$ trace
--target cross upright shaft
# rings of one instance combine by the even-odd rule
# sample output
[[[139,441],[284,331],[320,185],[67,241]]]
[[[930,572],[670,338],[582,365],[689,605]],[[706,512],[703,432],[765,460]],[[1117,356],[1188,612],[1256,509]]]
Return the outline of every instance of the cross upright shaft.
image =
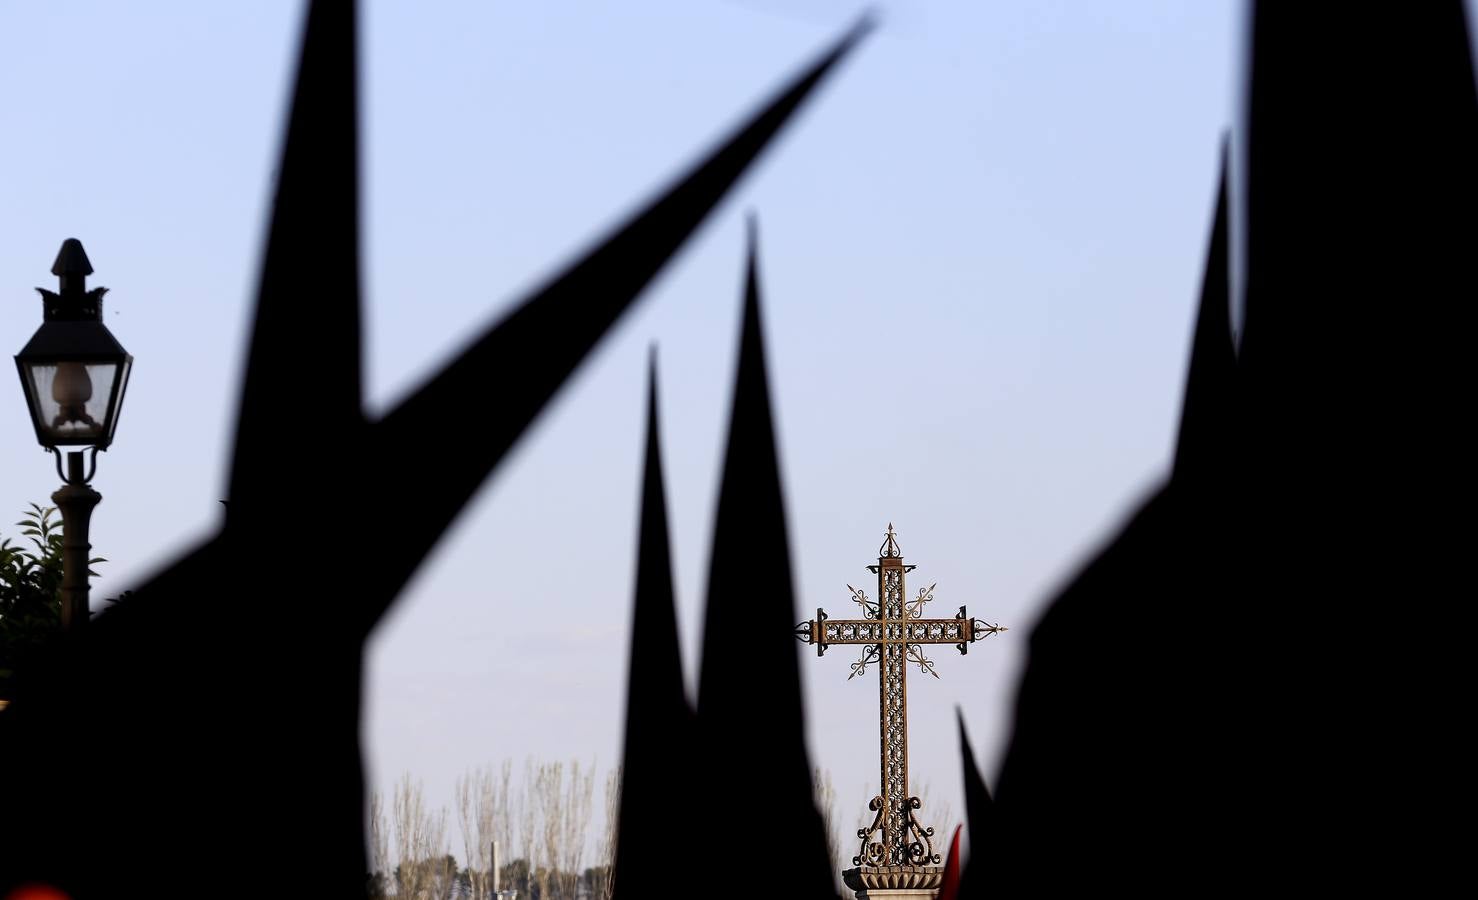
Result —
[[[832,644],[863,645],[863,657],[852,665],[851,678],[863,673],[875,661],[879,666],[880,792],[868,805],[876,814],[871,828],[859,830],[860,848],[853,865],[870,867],[938,865],[940,858],[932,847],[933,828],[923,827],[913,812],[921,808],[920,798],[909,795],[908,773],[906,668],[910,662],[937,678],[933,662],[924,655],[922,644],[954,644],[963,655],[973,641],[1007,629],[968,617],[963,605],[954,619],[926,619],[922,615],[924,605],[932,600],[933,584],[919,591],[915,600],[905,600],[905,575],[917,567],[904,564],[891,523],[876,565],[867,567],[878,576],[878,602],[869,601],[863,592],[848,585],[854,601],[863,607],[864,619],[832,620],[819,608],[816,618],[796,626],[797,637],[817,647],[819,657]]]

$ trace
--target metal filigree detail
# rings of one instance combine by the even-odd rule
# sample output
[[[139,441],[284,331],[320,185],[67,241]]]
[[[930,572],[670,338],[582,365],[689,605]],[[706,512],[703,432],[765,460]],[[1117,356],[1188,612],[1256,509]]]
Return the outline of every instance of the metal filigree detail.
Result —
[[[925,588],[920,589],[917,598],[907,604],[908,613],[911,618],[920,618],[925,604],[933,600],[933,591],[937,584],[937,582]]]
[[[934,669],[935,664],[925,656],[922,650],[917,645],[911,644],[907,644],[909,660],[918,665],[920,671],[934,676],[936,679],[940,677]]]
[[[865,674],[867,666],[877,660],[879,655],[879,645],[869,645],[864,648],[862,658],[858,661],[850,664],[852,669],[852,674],[848,676],[848,681],[859,675]]]
[[[973,633],[976,639],[1007,631],[1010,628],[997,624],[991,624],[979,619],[971,619]]]
[[[860,841],[859,854],[853,858],[854,865],[875,867],[885,865],[888,854],[882,842],[870,842],[870,837],[882,829],[884,820],[883,807],[883,798],[879,795],[871,800],[868,808],[877,812],[870,827],[858,830],[857,834]]]
[[[934,583],[919,591],[915,599],[905,600],[905,575],[916,567],[905,563],[890,524],[876,565],[866,567],[878,577],[877,602],[868,599],[863,591],[847,584],[852,600],[861,607],[865,618],[829,620],[819,608],[816,619],[796,627],[797,637],[818,646],[818,654],[831,644],[863,645],[862,656],[852,664],[848,680],[863,674],[876,662],[879,672],[880,790],[868,806],[875,814],[870,828],[858,829],[859,849],[853,861],[864,881],[868,873],[893,873],[912,885],[916,874],[940,871],[926,868],[941,861],[933,846],[934,829],[924,826],[915,814],[922,802],[909,794],[906,675],[909,663],[938,679],[934,661],[925,656],[923,644],[954,645],[963,653],[979,638],[1004,631],[1006,627],[971,618],[962,606],[954,618],[924,618],[924,609],[933,599]]]
[[[889,523],[884,542],[879,549],[879,558],[901,558],[901,551],[896,541],[896,537],[892,523]]]
[[[817,655],[822,656],[828,647],[828,641],[826,635],[829,629],[827,625],[827,617],[823,610],[818,608],[816,619],[800,623],[795,628],[793,632],[798,639],[817,646]]]
[[[941,856],[933,851],[932,841],[935,830],[931,827],[924,827],[912,812],[921,808],[922,804],[919,797],[910,797],[908,802],[909,810],[907,815],[909,832],[916,838],[908,843],[908,862],[913,865],[940,864]]]
[[[853,601],[860,605],[863,609],[866,617],[876,619],[881,619],[882,617],[879,605],[869,600],[866,596],[864,591],[855,588],[848,584],[847,587],[851,593]]]
[[[853,859],[853,865],[872,867],[938,865],[942,859],[931,843],[936,830],[922,824],[913,811],[921,809],[922,801],[917,797],[894,801],[892,810],[886,809],[888,805],[880,794],[871,800],[868,808],[877,814],[869,828],[858,829],[859,852]],[[884,832],[882,841],[873,840],[873,836],[884,830],[886,823],[898,824],[903,839],[895,844],[888,842],[889,835]]]

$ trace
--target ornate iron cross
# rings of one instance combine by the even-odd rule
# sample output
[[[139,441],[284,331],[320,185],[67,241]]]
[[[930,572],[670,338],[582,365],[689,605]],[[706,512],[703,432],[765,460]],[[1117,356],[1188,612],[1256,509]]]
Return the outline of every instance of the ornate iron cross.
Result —
[[[970,643],[1008,628],[968,617],[964,605],[953,619],[923,618],[923,607],[933,599],[934,584],[920,590],[913,600],[905,600],[905,575],[917,567],[905,565],[890,522],[877,564],[867,568],[878,575],[878,602],[869,601],[864,592],[847,584],[853,600],[863,608],[865,619],[830,620],[820,608],[815,619],[797,625],[796,637],[817,647],[819,657],[833,644],[864,645],[862,658],[852,664],[849,679],[865,673],[868,666],[877,663],[880,675],[880,792],[868,805],[876,814],[870,829],[859,829],[860,849],[852,863],[860,867],[937,865],[941,859],[932,846],[933,828],[923,827],[914,812],[922,807],[920,799],[908,794],[906,666],[911,663],[937,678],[933,662],[924,655],[923,644],[953,644],[964,655]]]

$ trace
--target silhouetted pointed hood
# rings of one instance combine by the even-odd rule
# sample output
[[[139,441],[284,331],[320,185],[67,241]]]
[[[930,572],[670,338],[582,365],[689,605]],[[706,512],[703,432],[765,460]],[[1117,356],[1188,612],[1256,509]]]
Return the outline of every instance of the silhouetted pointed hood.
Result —
[[[972,858],[986,859],[988,853],[988,846],[993,820],[993,800],[975,759],[963,718],[962,712],[958,712],[958,721],[964,780],[967,818]]]
[[[374,510],[386,529],[396,527],[402,550],[379,574],[384,584],[398,588],[407,580],[445,528],[568,377],[717,204],[831,70],[872,27],[864,18],[666,191],[620,225],[605,240],[546,283],[374,427],[375,469],[397,470],[422,459],[427,434],[438,434],[469,396],[481,396],[494,386],[500,390],[495,415],[488,415],[478,428],[478,453],[449,454],[439,458],[436,479],[382,482]],[[418,526],[407,533],[401,526],[411,520]]]
[[[1218,196],[1204,269],[1203,281],[1186,381],[1173,473],[1175,480],[1226,478],[1223,468],[1231,455],[1232,421],[1235,411],[1233,396],[1236,362],[1230,326],[1229,288],[1228,183],[1229,151],[1224,141]]]
[[[309,6],[290,117],[279,166],[270,227],[260,273],[254,322],[240,400],[229,488],[228,522],[250,515],[280,521],[284,509],[301,502],[309,487],[333,471],[355,480],[353,465],[364,437],[361,392],[361,338],[359,277],[356,18],[355,3],[318,1]],[[303,447],[317,444],[352,450],[320,462],[309,458]]]
[[[1276,617],[1258,643],[1258,664],[1240,688],[1258,728],[1246,776],[1280,811],[1259,831],[1270,867],[1304,863],[1307,835],[1315,827],[1355,870],[1375,856],[1397,862],[1361,878],[1364,892],[1421,894],[1429,860],[1458,857],[1425,807],[1451,789],[1453,776],[1433,756],[1452,744],[1451,710],[1468,702],[1469,656],[1450,586],[1470,581],[1469,540],[1450,524],[1449,510],[1471,507],[1474,442],[1470,439],[1473,248],[1478,245],[1478,107],[1465,5],[1457,0],[1340,6],[1257,2],[1254,9],[1246,168],[1246,315],[1239,352],[1239,550],[1239,592]],[[1395,617],[1419,625],[1420,636],[1370,646],[1372,625]],[[1378,769],[1401,789],[1372,795],[1349,787]],[[1379,728],[1370,726],[1370,710],[1382,709]]]
[[[689,827],[671,828],[672,821],[687,821],[699,811],[693,794],[682,787],[691,783],[699,753],[693,715],[685,694],[674,604],[672,572],[660,448],[655,350],[649,372],[648,414],[629,669],[619,820],[613,876],[615,897],[646,896],[662,885],[688,885],[701,874],[693,864],[700,856],[700,848]]]
[[[991,877],[982,876],[973,808],[971,813],[971,859],[962,884],[966,896],[981,896],[989,883],[1008,893],[1071,890],[1088,872],[1112,865],[1133,873],[1134,885],[1170,885],[1219,857],[1227,816],[1189,831],[1180,824],[1202,815],[1209,801],[1204,773],[1221,769],[1237,754],[1215,729],[1228,703],[1223,687],[1235,659],[1226,654],[1233,637],[1226,624],[1236,607],[1227,595],[1236,576],[1231,533],[1237,491],[1230,484],[1222,497],[1192,489],[1232,477],[1225,467],[1231,381],[1225,285],[1226,203],[1221,201],[1214,219],[1175,476],[1137,509],[1114,538],[1054,598],[1031,633],[1029,657],[1019,687],[1013,733],[991,803]]]
[[[995,842],[995,826],[993,800],[976,762],[961,711],[957,709],[957,715],[964,780],[966,815],[970,852],[962,871],[958,898],[968,898],[987,895],[984,887],[992,861],[992,849]]]
[[[788,538],[766,368],[760,313],[755,225],[750,222],[741,342],[709,570],[698,709],[700,723],[710,755],[742,754],[743,764],[726,769],[724,796],[741,805],[763,800],[763,829],[785,845],[764,856],[766,878],[792,896],[823,897],[834,891],[824,829],[813,799],[812,774],[805,747],[802,702],[794,627],[796,616]],[[735,813],[718,806],[713,814],[724,820]],[[753,884],[732,886],[748,896]]]
[[[1382,397],[1362,394],[1444,361],[1447,329],[1442,324],[1462,308],[1448,302],[1454,284],[1468,282],[1475,226],[1471,212],[1478,195],[1478,105],[1465,8],[1461,0],[1433,0],[1423,3],[1328,7],[1270,2],[1254,3],[1247,131],[1247,294],[1241,358],[1252,367],[1259,405],[1286,408],[1284,440],[1332,434],[1344,417]],[[1392,368],[1392,362],[1414,364],[1414,370]]]
[[[161,840],[172,849],[178,883],[201,884],[217,873],[220,847],[253,847],[267,831],[284,857],[313,859],[293,887],[304,896],[341,896],[361,890],[365,873],[360,725],[363,640],[447,527],[550,398],[866,30],[866,21],[851,29],[664,192],[475,340],[381,421],[365,425],[361,392],[354,3],[316,0],[310,6],[264,260],[239,410],[226,528],[145,584],[87,631],[85,651],[55,659],[0,718],[0,762],[7,771],[65,771],[67,778],[12,781],[0,825],[0,893],[21,880],[51,879],[77,896],[106,896],[120,884],[145,884]],[[451,423],[467,422],[469,397],[493,397],[473,440],[451,453],[431,453]],[[57,834],[76,835],[87,844],[88,866],[77,867],[77,841],[58,841]],[[298,546],[285,545],[284,529],[310,529]],[[368,551],[394,534],[394,552]],[[788,619],[776,638],[790,641]]]

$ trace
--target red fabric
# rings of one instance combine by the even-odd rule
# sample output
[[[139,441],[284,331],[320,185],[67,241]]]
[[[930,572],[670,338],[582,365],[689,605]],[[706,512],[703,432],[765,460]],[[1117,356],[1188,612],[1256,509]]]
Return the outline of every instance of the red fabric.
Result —
[[[959,891],[960,871],[960,848],[961,826],[957,826],[953,835],[944,867],[943,878],[938,900],[956,900]]]
[[[6,900],[70,900],[69,895],[62,891],[48,885],[40,884],[28,884],[16,888],[6,895]]]

